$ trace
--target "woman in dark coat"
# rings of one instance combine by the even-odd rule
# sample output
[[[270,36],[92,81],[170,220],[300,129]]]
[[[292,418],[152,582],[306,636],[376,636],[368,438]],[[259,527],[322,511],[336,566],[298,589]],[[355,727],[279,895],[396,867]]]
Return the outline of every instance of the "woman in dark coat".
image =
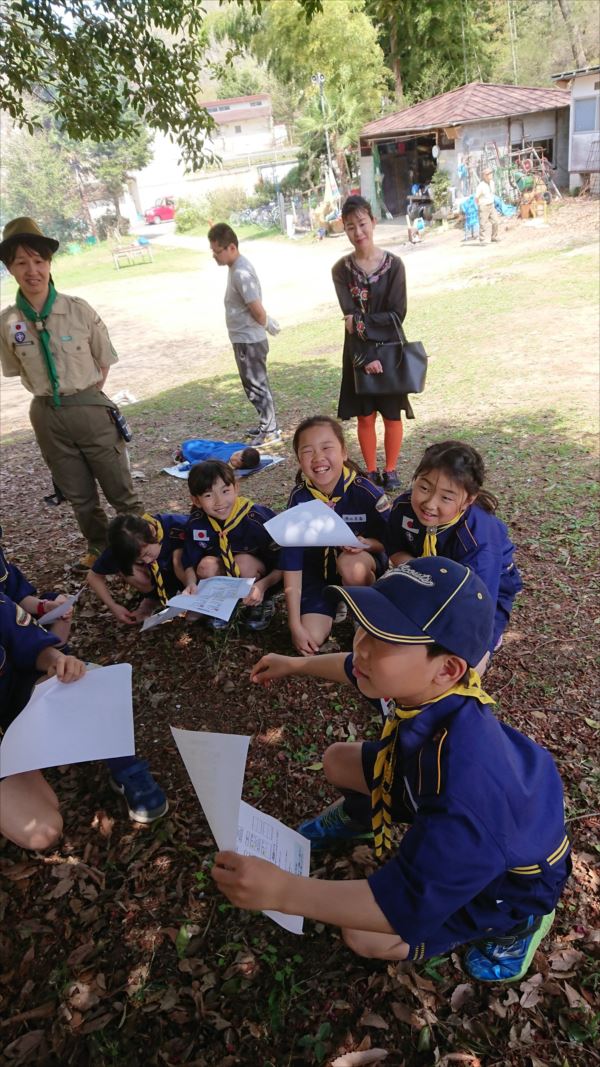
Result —
[[[368,374],[382,373],[382,365],[378,359],[368,360],[366,342],[396,340],[397,336],[391,312],[395,312],[401,322],[405,319],[407,305],[405,271],[401,259],[374,244],[375,221],[369,202],[360,196],[349,196],[342,207],[342,217],[346,234],[354,248],[353,254],[343,257],[333,267],[332,276],[338,298],[345,320],[342,379],[338,407],[338,417],[345,420],[358,416],[357,434],[369,477],[390,490],[399,488],[400,483],[395,469],[402,442],[403,430],[401,415],[403,409],[408,419],[414,417],[408,398],[405,394],[370,397],[357,395],[354,382],[354,366],[360,366]],[[378,412],[382,415],[384,423],[385,468],[381,476],[377,469],[376,417]]]

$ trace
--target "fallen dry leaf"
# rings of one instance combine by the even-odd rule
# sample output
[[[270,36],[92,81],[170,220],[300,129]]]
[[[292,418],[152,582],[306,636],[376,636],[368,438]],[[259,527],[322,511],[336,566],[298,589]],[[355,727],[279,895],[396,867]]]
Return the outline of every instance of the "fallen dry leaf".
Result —
[[[346,1053],[331,1061],[331,1067],[366,1067],[366,1065],[379,1063],[386,1059],[388,1055],[387,1051],[380,1048],[372,1048],[368,1050]]]
[[[459,1011],[468,1000],[472,998],[474,991],[473,986],[468,983],[463,984],[459,984],[453,991],[450,1001],[450,1005],[453,1012]]]

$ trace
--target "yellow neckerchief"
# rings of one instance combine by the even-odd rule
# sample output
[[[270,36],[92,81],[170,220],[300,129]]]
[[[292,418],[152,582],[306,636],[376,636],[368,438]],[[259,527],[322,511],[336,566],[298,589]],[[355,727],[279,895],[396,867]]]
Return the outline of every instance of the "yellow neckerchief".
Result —
[[[437,535],[444,532],[459,522],[465,511],[461,511],[448,523],[435,527],[426,528],[422,557],[437,556]]]
[[[160,601],[163,606],[167,605],[168,598],[161,570],[157,560],[147,565],[149,569]],[[155,537],[155,542],[161,546],[164,538],[164,533],[162,525],[159,520],[150,514],[144,513],[141,517],[148,523]]]
[[[325,494],[315,486],[308,478],[304,477],[304,484],[309,493],[316,499],[334,507],[343,497],[350,486],[356,478],[356,472],[344,465],[342,469],[343,481],[342,492],[336,496]],[[329,565],[331,558],[331,546],[324,547],[324,576],[327,581]]]
[[[371,795],[372,807],[372,823],[376,856],[381,856],[383,851],[391,848],[391,829],[392,825],[391,794],[395,768],[396,744],[400,722],[413,718],[420,714],[424,707],[408,709],[396,706],[393,714],[386,721],[381,737],[386,743],[378,753],[375,764]],[[469,669],[468,676],[439,697],[427,702],[426,707],[452,695],[461,695],[473,697],[483,704],[494,704],[495,700],[483,690],[479,675],[474,669]]]
[[[253,501],[240,496],[235,500],[231,513],[222,525],[219,520],[207,515],[208,520],[212,528],[218,535],[221,558],[227,575],[233,577],[240,577],[240,572],[229,543],[228,534],[246,517],[253,506]]]

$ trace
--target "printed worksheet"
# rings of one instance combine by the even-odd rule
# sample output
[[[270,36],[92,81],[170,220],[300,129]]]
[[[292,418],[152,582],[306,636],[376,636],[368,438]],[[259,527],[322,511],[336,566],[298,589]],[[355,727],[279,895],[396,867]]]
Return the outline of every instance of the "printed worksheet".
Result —
[[[365,548],[345,521],[334,510],[321,500],[312,500],[289,509],[275,516],[264,524],[265,528],[278,545],[286,547],[321,547],[332,546]]]
[[[243,780],[250,737],[170,728],[218,847],[222,851],[235,851],[242,855],[250,855],[264,859],[293,874],[308,876],[310,868],[310,842],[275,818],[259,811],[241,800]],[[301,935],[303,927],[303,917],[265,910],[265,915],[290,932]]]
[[[228,622],[239,599],[245,598],[249,594],[255,579],[228,577],[223,576],[200,580],[195,594],[179,594],[171,598],[168,602],[168,606],[176,608],[180,611],[190,611],[215,617]]]
[[[304,837],[274,818],[241,801],[239,811],[236,851],[240,854],[254,856],[270,861],[280,868],[293,874],[308,877],[310,869],[310,842]],[[301,934],[303,930],[303,917],[267,910],[265,914],[291,933]]]
[[[55,607],[41,617],[38,621],[40,624],[45,626],[64,616],[70,607],[77,602],[85,587],[83,585],[76,594],[67,596],[66,600]]]

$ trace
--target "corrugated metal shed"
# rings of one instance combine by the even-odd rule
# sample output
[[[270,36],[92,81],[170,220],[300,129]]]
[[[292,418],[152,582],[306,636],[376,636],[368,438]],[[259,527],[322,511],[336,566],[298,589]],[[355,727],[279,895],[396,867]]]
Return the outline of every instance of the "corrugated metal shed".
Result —
[[[409,132],[420,132],[443,127],[459,126],[483,120],[520,115],[566,107],[570,105],[570,92],[555,88],[543,88],[473,82],[449,92],[442,94],[369,123],[362,128],[360,136],[364,138],[399,135]]]

